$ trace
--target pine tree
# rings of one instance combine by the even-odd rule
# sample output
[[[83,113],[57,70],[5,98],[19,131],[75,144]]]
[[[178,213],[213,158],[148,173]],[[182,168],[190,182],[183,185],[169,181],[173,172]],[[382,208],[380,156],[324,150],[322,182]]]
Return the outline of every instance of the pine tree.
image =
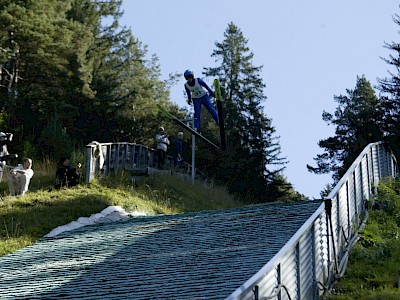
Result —
[[[74,84],[77,74],[71,71],[70,66],[80,64],[76,59],[78,52],[84,52],[86,39],[90,33],[80,24],[66,18],[66,14],[70,6],[70,1],[37,0],[39,1],[3,1],[0,11],[0,23],[4,33],[0,37],[1,47],[18,51],[16,55],[6,57],[0,62],[3,66],[2,73],[9,74],[11,69],[15,71],[12,93],[6,92],[2,83],[1,88],[0,102],[1,106],[10,116],[9,124],[5,130],[12,130],[17,141],[21,141],[28,136],[39,137],[44,125],[52,115],[58,114],[65,121],[65,111],[68,107],[68,100],[76,95],[77,88]],[[3,83],[9,82],[10,76],[1,78]],[[14,45],[10,49],[9,45]]]
[[[334,96],[334,100],[338,103],[338,106],[333,114],[324,111],[322,117],[327,124],[335,126],[335,136],[319,141],[318,145],[324,149],[324,153],[318,155],[314,159],[317,164],[317,168],[307,165],[308,170],[317,174],[333,173],[333,179],[337,182],[346,171],[361,152],[369,143],[374,142],[381,141],[383,137],[382,124],[382,117],[384,113],[382,102],[376,95],[369,81],[363,76],[357,78],[356,86],[354,90],[347,89],[347,95]]]
[[[230,23],[224,34],[224,40],[215,44],[216,48],[211,55],[220,66],[205,68],[205,75],[219,78],[221,86],[225,116],[225,124],[228,148],[216,169],[217,177],[222,181],[228,181],[228,185],[231,191],[238,193],[245,197],[249,197],[261,201],[274,201],[279,195],[270,197],[266,195],[266,191],[271,188],[277,176],[284,168],[285,160],[280,157],[281,151],[271,120],[264,113],[262,103],[267,99],[264,93],[265,85],[260,75],[262,68],[253,65],[252,60],[254,56],[247,46],[248,41],[236,24]]]
[[[93,66],[92,69],[90,89],[95,92],[95,97],[88,99],[87,111],[80,110],[81,114],[77,120],[81,127],[87,129],[87,135],[96,140],[121,141],[141,143],[148,146],[152,146],[155,128],[158,128],[157,119],[158,110],[156,104],[157,102],[165,103],[169,102],[169,92],[165,83],[159,80],[160,70],[157,56],[153,55],[147,60],[147,47],[134,37],[129,28],[119,26],[119,20],[122,15],[121,8],[121,1],[112,1],[102,2],[100,11],[103,16],[108,16],[109,20],[108,25],[94,26],[94,42],[88,53]]]
[[[0,4],[0,24],[3,30],[0,34],[0,107],[9,115],[8,124],[2,130],[12,131],[17,143],[31,136],[32,143],[42,148],[39,154],[52,155],[41,143],[53,127],[46,126],[50,118],[58,120],[63,131],[75,143],[82,145],[94,140],[103,141],[133,141],[150,145],[153,139],[154,128],[158,128],[156,102],[168,102],[169,96],[166,83],[159,80],[160,70],[156,55],[146,60],[147,50],[132,34],[128,28],[118,26],[121,15],[121,0],[98,1],[84,0],[73,0],[59,1],[53,0],[19,1],[3,0]],[[54,130],[54,136],[62,137]],[[106,16],[108,21],[102,22]]]
[[[385,100],[383,104],[385,112],[383,118],[383,129],[392,149],[399,161],[400,157],[400,43],[396,42],[389,43],[385,43],[385,47],[395,53],[389,55],[389,58],[382,58],[386,63],[395,69],[395,72],[388,71],[389,77],[378,79],[379,84],[378,88],[382,93],[383,95],[387,95],[387,98],[382,98]],[[396,13],[392,20],[398,25],[400,25],[400,16]]]

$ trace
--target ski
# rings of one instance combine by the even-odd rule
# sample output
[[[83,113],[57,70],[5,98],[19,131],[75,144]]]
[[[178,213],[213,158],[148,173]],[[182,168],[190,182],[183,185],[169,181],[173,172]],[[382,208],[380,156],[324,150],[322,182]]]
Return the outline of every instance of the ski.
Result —
[[[221,148],[200,134],[195,130],[178,119],[164,108],[161,105],[157,104],[157,105],[159,109],[165,116],[191,133],[212,147],[218,150]]]
[[[214,88],[217,106],[218,118],[219,120],[220,136],[221,149],[226,151],[226,141],[224,124],[224,120],[222,104],[222,98],[219,80],[218,79],[214,79]]]

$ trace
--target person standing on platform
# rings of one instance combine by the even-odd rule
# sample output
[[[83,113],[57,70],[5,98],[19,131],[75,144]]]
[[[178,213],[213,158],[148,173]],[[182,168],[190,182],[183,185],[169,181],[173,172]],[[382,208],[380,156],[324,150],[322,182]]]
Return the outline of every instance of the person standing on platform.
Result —
[[[165,162],[167,150],[170,143],[164,129],[164,127],[159,127],[158,132],[155,137],[157,144],[157,150],[156,148],[157,154],[157,163],[158,169],[164,169]]]

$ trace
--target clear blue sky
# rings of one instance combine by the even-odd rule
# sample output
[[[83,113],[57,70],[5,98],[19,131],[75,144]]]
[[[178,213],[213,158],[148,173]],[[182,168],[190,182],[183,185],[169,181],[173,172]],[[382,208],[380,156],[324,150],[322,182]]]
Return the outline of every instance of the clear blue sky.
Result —
[[[319,193],[327,184],[332,182],[331,175],[315,175],[307,171],[306,164],[314,164],[313,158],[323,150],[317,146],[318,141],[334,135],[334,128],[326,124],[322,119],[322,111],[334,112],[337,105],[334,101],[334,95],[347,95],[346,89],[354,89],[357,76],[365,75],[374,87],[377,83],[377,78],[387,77],[390,67],[380,57],[387,58],[391,52],[383,47],[385,42],[400,42],[399,28],[391,18],[396,14],[400,14],[399,2],[395,0],[306,0],[302,1],[294,0],[271,1],[261,0],[206,0],[200,1],[166,0],[125,0],[123,6],[124,14],[120,25],[130,28],[134,36],[148,47],[149,55],[156,54],[160,60],[162,79],[166,79],[169,73],[182,72],[186,69],[192,69],[200,78],[204,67],[212,67],[218,65],[210,55],[215,48],[215,42],[221,42],[228,23],[233,22],[239,27],[248,41],[248,46],[254,54],[253,65],[263,67],[262,77],[266,85],[265,94],[268,98],[264,105],[266,114],[272,121],[280,138],[282,153],[289,161],[284,174],[293,185],[297,191],[307,196],[319,198]],[[171,89],[171,100],[181,106],[187,105],[183,96],[184,77]],[[213,78],[205,80],[212,83]]]

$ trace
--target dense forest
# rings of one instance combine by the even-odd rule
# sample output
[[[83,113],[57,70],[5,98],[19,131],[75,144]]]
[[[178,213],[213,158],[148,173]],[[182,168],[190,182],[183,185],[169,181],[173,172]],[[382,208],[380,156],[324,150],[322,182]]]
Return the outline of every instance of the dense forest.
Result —
[[[148,54],[146,45],[142,44],[129,29],[120,26],[119,20],[122,15],[121,0],[98,1],[88,0],[0,0],[0,126],[1,131],[14,133],[13,151],[36,158],[56,158],[82,148],[91,141],[106,142],[131,142],[154,147],[154,135],[163,117],[156,105],[161,105],[180,118],[188,118],[188,113],[170,102],[169,89],[182,74],[171,74],[168,80],[160,80],[160,66],[157,56]],[[198,142],[198,167],[217,182],[226,185],[229,191],[251,201],[263,202],[281,200],[304,199],[283,176],[287,158],[282,156],[278,136],[270,118],[264,113],[265,85],[260,75],[263,67],[252,65],[254,55],[248,47],[246,37],[235,24],[229,23],[224,33],[224,40],[215,43],[214,51],[210,54],[215,60],[217,67],[204,67],[203,75],[220,80],[225,112],[227,151],[217,153]],[[398,149],[400,104],[398,88],[400,83],[398,74],[400,47],[395,43],[385,45],[396,53],[385,61],[396,68],[398,72],[380,80],[379,97],[365,76],[356,78],[356,88],[347,91],[347,95],[334,96],[339,105],[334,114],[323,112],[323,119],[336,127],[336,136],[320,141],[319,145],[325,152],[315,158],[316,166],[308,166],[309,170],[316,173],[332,173],[336,181],[368,143],[386,139],[394,149]],[[207,129],[204,134],[211,140],[219,140],[218,129],[207,114],[203,114],[202,127]],[[179,132],[174,124],[168,122],[166,132]],[[395,21],[398,25],[400,19],[396,15]]]

